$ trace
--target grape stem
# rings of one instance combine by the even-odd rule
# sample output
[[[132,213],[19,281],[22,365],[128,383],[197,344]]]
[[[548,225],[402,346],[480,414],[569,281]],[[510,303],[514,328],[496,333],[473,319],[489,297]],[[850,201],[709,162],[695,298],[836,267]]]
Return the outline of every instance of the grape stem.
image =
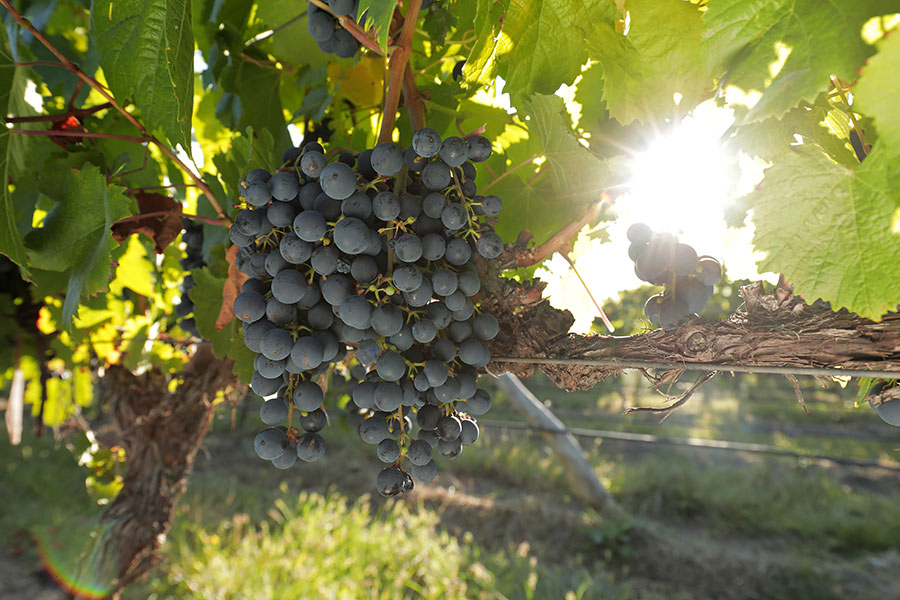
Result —
[[[15,20],[28,31],[59,60],[62,66],[99,93],[114,108],[142,134],[143,140],[154,145],[194,181],[216,212],[218,217],[227,224],[231,223],[210,189],[200,176],[187,166],[172,149],[149,133],[145,126],[130,113],[118,104],[110,92],[94,78],[88,75],[57,49],[53,44],[10,4],[9,0],[0,0],[0,5],[7,9]],[[82,134],[82,137],[100,137],[96,136],[86,136]],[[55,132],[54,135],[58,135],[62,132]]]
[[[339,16],[334,14],[326,2],[322,0],[308,0],[309,3],[314,5],[336,18],[344,29],[349,33],[361,44],[382,57],[384,53],[375,39],[368,35],[364,28],[362,27],[351,18],[347,16]]]
[[[26,135],[34,135],[54,137],[91,138],[112,139],[141,144],[149,142],[149,139],[130,136],[125,136],[119,135],[77,131],[53,130],[32,130],[12,128],[8,130],[11,133]]]
[[[116,222],[115,224],[137,221],[153,217],[176,216],[201,221],[213,225],[222,225],[223,223],[215,219],[208,218],[197,215],[188,214],[174,211],[159,211],[157,212],[143,213],[122,219]]]
[[[411,0],[398,38],[390,58],[388,90],[384,102],[383,118],[377,142],[382,143],[391,141],[401,94],[401,90],[405,87],[406,71],[411,53],[412,40],[421,7],[422,0]],[[415,87],[414,79],[411,75],[412,86],[409,90],[410,95]],[[424,125],[424,111],[422,111],[422,120]]]

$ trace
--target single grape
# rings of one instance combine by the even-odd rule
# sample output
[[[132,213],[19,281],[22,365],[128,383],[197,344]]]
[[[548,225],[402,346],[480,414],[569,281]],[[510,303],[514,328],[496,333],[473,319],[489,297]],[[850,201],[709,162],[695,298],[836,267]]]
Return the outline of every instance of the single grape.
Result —
[[[679,243],[675,245],[672,265],[671,269],[674,274],[678,276],[685,276],[693,274],[697,270],[698,262],[698,258],[696,252],[690,245]]]
[[[338,315],[346,324],[359,329],[368,329],[371,324],[372,310],[372,305],[365,297],[357,295],[350,295],[339,306]]]
[[[340,257],[340,251],[332,245],[318,247],[314,250],[310,259],[310,264],[315,272],[320,275],[326,276],[334,274],[337,270],[338,264]]]
[[[254,182],[258,182],[267,183],[271,177],[270,172],[265,169],[259,168],[255,168],[249,172],[245,179],[246,183],[248,185]]]
[[[265,334],[276,326],[266,319],[261,319],[247,325],[243,331],[245,344],[252,352],[260,352],[260,343]]]
[[[319,285],[322,297],[327,303],[333,306],[339,306],[342,301],[348,296],[355,293],[355,287],[350,278],[340,274],[336,274],[327,277],[322,280]]]
[[[458,321],[467,321],[473,317],[475,309],[473,302],[469,298],[465,298],[463,307],[451,313],[453,320]]]
[[[336,336],[332,332],[325,330],[321,330],[312,332],[312,337],[320,342],[323,348],[323,363],[328,363],[335,359],[340,350],[339,343]]]
[[[434,218],[441,218],[442,211],[447,204],[447,201],[444,195],[437,192],[429,192],[423,199],[423,212],[428,216]]]
[[[299,191],[299,181],[295,172],[278,172],[273,175],[268,183],[272,198],[286,202],[291,200],[296,196]]]
[[[477,423],[470,419],[465,419],[461,421],[462,428],[460,436],[460,440],[463,445],[470,445],[476,442],[480,432]]]
[[[363,284],[368,283],[376,278],[378,274],[378,269],[377,264],[374,259],[369,256],[357,256],[352,260],[350,273],[354,280]]]
[[[366,180],[374,180],[378,175],[372,167],[371,162],[372,149],[366,149],[359,153],[357,160],[357,168]]]
[[[296,463],[298,456],[295,449],[290,442],[284,453],[271,461],[272,465],[279,469],[284,470],[291,468]]]
[[[428,233],[421,238],[422,244],[422,257],[429,261],[436,261],[441,259],[445,255],[446,249],[446,241],[439,233]]]
[[[302,154],[302,148],[290,147],[283,152],[282,159],[282,164],[289,164],[293,165],[297,159],[299,159]]]
[[[341,58],[352,58],[356,53],[359,47],[357,40],[345,29],[337,29],[331,39],[332,43],[332,53]]]
[[[356,188],[356,175],[351,167],[341,162],[334,162],[326,166],[322,169],[320,174],[319,183],[322,188],[323,192],[333,199],[338,200],[342,200],[351,196],[354,192]]]
[[[449,167],[442,162],[437,161],[427,164],[423,169],[421,175],[421,180],[427,189],[436,191],[444,189],[450,185],[451,181],[451,172]]]
[[[462,442],[458,437],[453,441],[439,440],[437,448],[441,455],[447,458],[455,458],[462,452]]]
[[[490,141],[486,138],[477,134],[467,141],[468,159],[475,162],[482,162],[488,159],[492,152],[492,147]]]
[[[436,130],[429,128],[422,128],[414,133],[412,141],[412,146],[415,152],[420,156],[426,158],[431,158],[437,155],[440,151],[442,142],[439,134]]]
[[[255,181],[248,184],[243,195],[249,205],[258,207],[265,206],[269,202],[271,197],[268,186],[264,181]]]
[[[402,235],[394,241],[394,252],[397,259],[403,262],[411,263],[415,262],[422,257],[423,246],[420,238],[414,234],[407,233]]]
[[[376,453],[379,459],[380,460],[385,463],[394,463],[400,456],[401,451],[397,442],[389,438],[381,441],[377,446]]]
[[[280,271],[273,279],[271,285],[272,295],[278,300],[286,304],[293,304],[299,302],[306,293],[308,286],[307,282],[304,276],[297,271],[288,269]]]
[[[372,201],[366,194],[356,191],[347,198],[342,201],[341,206],[341,211],[344,216],[357,218],[363,220],[368,219],[372,214]]]
[[[401,386],[393,382],[384,382],[377,384],[373,395],[374,407],[385,412],[391,412],[397,409],[402,403],[402,399],[403,395]]]
[[[485,341],[494,339],[499,334],[499,323],[493,315],[486,313],[484,313],[477,316],[472,322],[472,328],[476,336]]]
[[[403,292],[404,299],[409,307],[414,308],[423,307],[429,303],[433,295],[433,290],[431,282],[429,278],[423,276],[421,285],[411,292]]]
[[[335,244],[342,252],[352,255],[359,255],[366,249],[368,242],[368,233],[369,229],[364,222],[354,217],[345,217],[336,223],[334,230],[334,240]]]
[[[317,179],[320,177],[322,171],[327,164],[326,158],[322,152],[313,150],[305,152],[301,160],[300,164],[302,172],[310,178]],[[326,18],[331,19],[326,14]]]
[[[279,201],[275,201],[270,204],[266,211],[266,218],[272,223],[274,227],[282,228],[291,227],[292,223],[296,216],[297,212],[294,206],[290,203]]]
[[[432,448],[429,443],[423,440],[413,440],[409,445],[407,452],[407,457],[414,466],[423,466],[432,461]]]
[[[380,494],[386,497],[390,497],[395,496],[401,493],[407,485],[405,475],[398,467],[389,467],[382,470],[378,475],[376,479],[376,487]]]
[[[386,222],[395,219],[400,215],[401,205],[399,197],[388,191],[381,191],[373,198],[372,203],[373,214],[379,219]]]
[[[482,199],[481,204],[482,211],[487,215],[492,216],[498,215],[502,209],[502,201],[497,195],[488,195]]]
[[[399,351],[405,351],[412,347],[414,340],[411,330],[408,326],[403,326],[398,332],[390,336],[389,339],[390,343],[396,347]]]
[[[473,338],[469,338],[461,343],[459,349],[459,357],[462,362],[468,365],[477,365],[482,359],[486,350],[484,346]]]
[[[232,228],[247,236],[254,236],[258,232],[262,225],[262,221],[261,212],[250,209],[242,209],[236,216]]]
[[[428,380],[429,384],[433,387],[443,385],[446,381],[449,375],[447,368],[441,361],[431,360],[427,360],[423,368],[423,371]]]
[[[403,151],[397,145],[392,142],[383,142],[374,148],[370,158],[372,168],[379,174],[386,177],[391,177],[398,173],[404,164],[403,155]]]
[[[267,378],[258,372],[255,371],[251,377],[251,389],[258,395],[264,397],[269,396],[277,392],[283,382],[282,377],[272,378]]]
[[[422,212],[422,203],[418,197],[409,193],[405,193],[400,195],[401,210],[398,218],[401,220],[406,220],[418,217]]]
[[[404,151],[404,163],[411,172],[417,173],[429,162],[426,158],[419,156],[411,146]]]
[[[313,370],[322,363],[324,352],[323,344],[318,340],[310,336],[302,336],[295,341],[290,352],[291,360],[297,365],[307,370]]]
[[[419,288],[422,284],[423,279],[421,271],[414,265],[403,264],[395,268],[392,275],[392,280],[396,288],[402,292],[412,292]]]
[[[634,244],[645,244],[649,242],[653,232],[650,227],[643,223],[635,223],[629,227],[626,233],[627,239]]]
[[[493,259],[499,257],[503,250],[503,243],[501,238],[494,231],[489,231],[480,236],[476,245],[477,250],[482,257],[489,259]]]
[[[387,424],[384,419],[378,416],[373,416],[363,421],[358,428],[358,432],[361,439],[368,444],[378,444],[389,436],[389,429]]]
[[[470,260],[472,253],[471,247],[462,239],[454,238],[447,245],[445,256],[447,261],[452,265],[457,266],[461,266],[465,264]]]
[[[406,372],[406,364],[402,356],[393,351],[389,351],[381,355],[376,362],[376,369],[379,376],[385,381],[391,382],[400,380]]]
[[[313,204],[313,210],[320,213],[324,217],[327,222],[332,222],[337,220],[341,215],[341,202],[330,197],[323,192],[317,196]]]
[[[452,377],[449,377],[444,384],[433,389],[435,396],[441,404],[451,402],[457,399],[459,390],[459,381]]]
[[[444,163],[451,167],[459,167],[468,159],[468,152],[466,143],[460,137],[452,136],[444,140],[439,151],[439,155]]]
[[[288,445],[288,441],[285,433],[280,428],[270,427],[259,432],[254,439],[254,450],[259,457],[265,460],[273,460],[283,454]]]
[[[262,355],[271,360],[276,361],[286,358],[291,352],[293,345],[293,340],[290,333],[280,328],[273,328],[266,333],[260,342],[260,351]]]
[[[404,323],[404,313],[398,308],[392,304],[383,304],[378,306],[372,311],[371,320],[371,326],[379,336],[390,337],[400,331]]]
[[[320,408],[324,399],[323,391],[319,385],[311,381],[307,381],[299,384],[294,390],[293,397],[293,401],[296,407],[300,410],[306,412],[314,411]]]
[[[281,271],[291,266],[281,255],[280,252],[269,252],[266,256],[264,264],[267,275],[274,277]]]
[[[303,210],[312,210],[314,205],[315,200],[322,192],[323,194],[321,187],[317,181],[312,181],[302,186],[298,194],[298,198],[300,206]]]
[[[234,245],[242,249],[250,247],[255,240],[255,237],[251,235],[245,235],[233,226],[228,231],[229,238]]]
[[[424,465],[413,465],[410,471],[413,477],[426,483],[432,481],[437,475],[438,471],[436,463],[432,460]]]
[[[722,274],[721,266],[718,260],[712,257],[707,256],[703,256],[698,259],[698,272],[696,277],[703,283],[710,286],[717,284],[721,278]]]
[[[289,406],[280,398],[274,398],[265,401],[260,407],[260,417],[263,422],[268,425],[276,425],[288,417]]]
[[[460,203],[452,202],[445,206],[441,213],[441,220],[444,227],[451,231],[456,231],[465,226],[468,221],[468,216],[465,208]]]
[[[686,317],[689,313],[688,308],[685,304],[674,298],[664,298],[660,305],[659,318],[659,323],[665,328],[671,327],[676,325]]]
[[[711,298],[714,292],[713,287],[706,285],[694,277],[677,277],[675,287],[675,298],[680,302],[685,305],[689,313],[699,313],[706,305]]]
[[[472,397],[466,401],[464,410],[469,414],[479,416],[488,412],[491,406],[492,399],[489,393],[485,389],[478,388]]]
[[[417,342],[425,344],[430,343],[437,336],[437,329],[434,324],[430,319],[424,318],[425,319],[420,319],[413,324],[412,329],[413,337]]]
[[[374,392],[377,384],[372,382],[364,381],[357,385],[352,392],[351,397],[355,405],[362,409],[370,409],[374,407]]]
[[[296,450],[298,458],[307,462],[312,462],[321,458],[326,453],[326,445],[324,439],[316,433],[307,432],[300,436],[297,442]]]
[[[303,430],[307,432],[314,433],[320,431],[326,427],[328,422],[327,415],[323,409],[320,408],[314,411],[310,411],[305,415],[299,416],[298,423]]]
[[[331,306],[326,303],[320,302],[308,310],[306,317],[307,323],[313,328],[319,330],[325,330],[332,326],[334,322],[334,315]]]
[[[305,210],[297,215],[293,222],[293,229],[298,238],[304,241],[312,243],[320,241],[324,236],[327,230],[327,225],[325,217],[321,214],[313,210]]]
[[[455,290],[444,298],[444,303],[449,311],[453,312],[461,310],[465,307],[467,298],[459,289]]]
[[[240,293],[235,299],[233,306],[234,315],[243,322],[251,323],[260,319],[265,315],[266,309],[266,303],[265,299],[261,294],[251,291]]]
[[[632,261],[636,262],[645,249],[650,245],[647,243],[640,243],[642,244],[630,243],[628,250],[628,256]]]
[[[477,275],[474,271],[466,270],[458,274],[458,287],[465,295],[469,297],[473,296],[479,292],[481,288],[481,283]]]

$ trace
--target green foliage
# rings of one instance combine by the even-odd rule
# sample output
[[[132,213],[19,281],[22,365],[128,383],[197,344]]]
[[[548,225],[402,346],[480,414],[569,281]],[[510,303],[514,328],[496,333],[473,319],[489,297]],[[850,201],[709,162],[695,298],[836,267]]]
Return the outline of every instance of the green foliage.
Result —
[[[16,263],[23,266],[27,264],[27,260],[22,236],[17,227],[15,213],[8,187],[5,183],[8,179],[9,171],[9,156],[11,135],[6,127],[1,127],[0,132],[0,182],[4,182],[0,187],[0,252],[6,254]],[[11,113],[10,109],[16,102],[12,96],[16,74],[18,69],[10,49],[5,28],[0,28],[0,87],[0,109],[5,114]]]
[[[816,0],[768,0],[758,3],[749,3],[742,0],[718,0],[711,3],[704,19],[705,54],[709,57],[715,71],[725,82],[742,88],[763,91],[763,97],[747,116],[748,120],[762,119],[769,116],[781,116],[802,100],[812,102],[818,94],[828,88],[830,74],[846,80],[854,80],[856,71],[874,51],[862,39],[860,33],[862,26],[869,18],[896,11],[898,4],[890,0],[862,0],[851,2],[820,2]],[[774,73],[772,67],[783,59],[783,66]],[[779,50],[788,56],[779,56]]]
[[[146,126],[152,131],[162,130],[173,145],[179,144],[186,149],[190,148],[193,95],[193,62],[194,40],[191,16],[191,3],[184,0],[126,0],[122,2],[107,0],[95,0],[91,7],[91,26],[98,53],[100,65],[116,98],[121,102],[130,99],[140,110]]]
[[[35,268],[54,271],[67,271],[68,284],[62,318],[62,326],[67,328],[82,296],[91,295],[108,289],[111,262],[110,253],[118,244],[109,235],[110,226],[116,221],[129,215],[133,208],[133,200],[123,195],[121,188],[109,186],[97,167],[89,167],[81,171],[72,171],[68,173],[58,202],[46,216],[43,226],[31,232],[26,239],[30,254],[30,265]]]
[[[900,247],[892,230],[892,218],[897,207],[895,192],[900,184],[900,177],[886,156],[873,155],[852,171],[836,164],[815,150],[798,150],[784,156],[769,170],[759,190],[750,198],[756,230],[754,237],[754,245],[768,254],[760,263],[763,269],[783,273],[799,293],[811,301],[820,298],[830,301],[834,309],[847,308],[865,317],[877,320],[887,311],[896,309],[900,295],[900,279],[895,277],[900,260]]]
[[[701,48],[701,14],[696,5],[682,0],[629,0],[624,3],[630,19],[628,36],[622,35],[612,24],[602,23],[591,32],[588,42],[592,58],[597,60],[603,71],[603,98],[612,116],[625,126],[635,120],[652,123],[661,115],[674,114],[678,109],[672,95],[677,93],[682,96],[679,106],[685,112],[709,95],[712,82],[707,72]]]

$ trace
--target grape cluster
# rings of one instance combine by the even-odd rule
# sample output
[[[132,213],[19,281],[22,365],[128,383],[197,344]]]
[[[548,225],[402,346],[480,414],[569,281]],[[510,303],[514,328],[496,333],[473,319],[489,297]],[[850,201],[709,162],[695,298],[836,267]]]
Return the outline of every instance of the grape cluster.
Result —
[[[310,36],[315,40],[322,51],[343,58],[352,58],[359,47],[358,41],[345,29],[340,26],[339,21],[336,17],[347,16],[357,21],[358,0],[328,0],[330,13],[311,3],[307,7],[307,25]]]
[[[242,321],[245,344],[256,353],[251,388],[266,399],[259,412],[267,427],[255,439],[256,454],[281,468],[322,457],[327,446],[319,433],[328,423],[319,379],[334,364],[344,361],[357,380],[351,395],[361,440],[376,446],[377,457],[388,465],[377,475],[376,488],[386,497],[411,490],[415,478],[429,482],[437,473],[433,450],[451,459],[478,438],[479,428],[472,417],[486,413],[492,403],[489,393],[476,386],[477,377],[490,360],[488,344],[499,332],[498,320],[477,306],[481,283],[471,263],[476,252],[489,260],[500,255],[504,245],[491,226],[503,206],[499,197],[477,195],[474,163],[488,159],[492,144],[483,137],[441,139],[437,131],[427,128],[417,131],[406,150],[389,141],[355,155],[346,151],[330,162],[323,147],[315,142],[287,150],[276,174],[256,168],[239,184],[246,207],[237,214],[228,236],[240,248],[235,265],[249,277],[233,304],[234,314]]]
[[[673,234],[664,232],[654,232],[645,223],[635,223],[627,229],[627,238],[631,242],[627,253],[635,264],[635,273],[639,279],[654,285],[665,286],[664,291],[649,298],[644,307],[645,314],[649,320],[665,327],[673,327],[689,315],[697,313],[703,309],[713,294],[713,287],[721,278],[721,266],[717,260],[709,256],[699,256],[691,246],[679,242]]]
[[[204,238],[202,224],[191,219],[183,218],[182,223],[182,239],[186,247],[186,257],[181,259],[180,264],[183,270],[190,271],[201,268],[206,264],[202,252]],[[183,330],[197,337],[201,337],[197,329],[194,317],[194,305],[189,296],[189,292],[194,284],[193,277],[189,274],[184,277],[180,289],[180,302],[175,307],[175,313],[180,318],[179,325]]]

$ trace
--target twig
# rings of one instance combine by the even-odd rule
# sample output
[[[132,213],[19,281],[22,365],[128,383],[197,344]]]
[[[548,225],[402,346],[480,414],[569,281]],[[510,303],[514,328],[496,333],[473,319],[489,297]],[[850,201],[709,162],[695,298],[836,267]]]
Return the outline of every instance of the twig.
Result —
[[[684,404],[693,394],[697,389],[717,375],[720,371],[711,371],[698,378],[692,386],[673,403],[664,407],[630,407],[624,411],[624,414],[629,414],[635,412],[644,412],[669,413]]]
[[[425,106],[420,93],[415,82],[415,76],[409,63],[407,63],[404,74],[403,83],[403,95],[407,111],[411,119],[413,131],[416,131],[425,127],[426,122],[425,117]]]
[[[847,98],[843,87],[837,78],[832,75],[831,78],[832,83],[838,92],[844,104],[847,108],[848,113],[854,129],[859,137],[862,151],[864,157],[868,155],[867,145],[866,145],[864,133],[858,122]]]
[[[481,189],[482,194],[508,175],[529,164],[541,156],[542,155],[538,154],[533,156],[505,171],[496,178]]]
[[[158,147],[164,154],[193,180],[222,220],[230,225],[230,221],[222,209],[211,190],[199,175],[185,165],[173,150],[150,134],[144,125],[131,114],[118,104],[109,91],[94,78],[88,75],[57,49],[53,44],[10,4],[9,0],[0,0],[0,4],[7,9],[15,20],[28,31],[58,59],[64,68],[68,70],[99,93],[151,143]]]
[[[245,44],[244,49],[250,48],[268,39],[291,25],[297,21],[307,16],[307,12],[304,12],[275,28],[261,33],[257,35]]]
[[[85,109],[77,109],[63,113],[20,117],[6,117],[5,120],[8,123],[21,123],[36,122],[53,121],[72,116],[79,117],[88,116],[92,114],[112,107],[110,103],[105,103]]]
[[[150,142],[147,138],[143,138],[113,134],[109,134],[77,131],[53,130],[31,130],[12,128],[7,130],[11,133],[27,135],[36,135],[54,137],[67,137],[90,138],[112,139],[137,143],[142,144]]]
[[[513,261],[516,267],[525,267],[537,264],[568,245],[571,239],[588,224],[596,220],[610,199],[607,193],[603,193],[600,200],[590,205],[584,215],[579,219],[570,223],[541,245],[529,250],[517,251]]]
[[[792,383],[795,394],[798,402],[806,414],[809,414],[809,411],[805,403],[798,381],[794,375],[788,373],[783,376]]]
[[[387,142],[391,140],[401,93],[403,86],[405,74],[411,52],[411,43],[419,13],[421,8],[422,0],[411,0],[407,12],[398,40],[390,59],[390,76],[387,93],[384,104],[383,117],[378,140],[379,143]]]
[[[569,256],[567,252],[560,252],[564,259],[567,261],[581,283],[598,312],[602,321],[610,333],[614,333],[615,329],[600,305],[592,294],[588,286],[578,271],[574,263]]]
[[[176,216],[205,222],[212,225],[222,225],[222,222],[217,220],[205,217],[173,211],[158,211],[156,212],[144,213],[125,218],[115,222],[115,224],[137,221],[149,218],[158,217]]]

